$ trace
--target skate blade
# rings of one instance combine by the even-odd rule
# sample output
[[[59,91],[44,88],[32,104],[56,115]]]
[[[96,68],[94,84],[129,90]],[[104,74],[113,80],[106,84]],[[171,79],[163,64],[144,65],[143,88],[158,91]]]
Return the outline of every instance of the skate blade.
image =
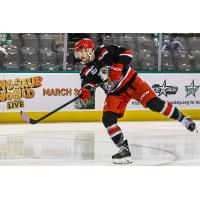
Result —
[[[124,157],[126,158],[117,159],[113,159],[113,163],[116,164],[131,164],[133,162],[131,157]]]

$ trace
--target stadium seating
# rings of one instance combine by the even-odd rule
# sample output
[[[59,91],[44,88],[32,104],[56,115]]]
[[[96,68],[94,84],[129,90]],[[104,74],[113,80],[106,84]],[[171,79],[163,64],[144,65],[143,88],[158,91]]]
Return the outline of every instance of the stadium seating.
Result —
[[[75,42],[68,41],[67,45],[68,49],[73,49],[75,45]]]
[[[102,35],[101,40],[102,38],[102,43],[106,45],[113,45],[114,44],[114,40],[112,36],[106,35]]]
[[[145,70],[144,71],[148,70],[152,71],[157,70],[157,66],[156,66],[154,61],[152,60],[143,60],[141,63],[141,70]]]
[[[173,61],[172,57],[171,52],[170,52],[166,50],[162,51],[161,52],[161,69],[165,71],[168,70],[173,71],[177,70],[173,62]]]
[[[10,48],[6,48],[6,53],[7,51],[8,55],[5,59],[4,62],[8,62],[13,63],[14,62],[18,63],[19,66],[20,64],[20,56],[19,52],[17,48],[13,48],[9,47]]]
[[[106,35],[105,34],[91,33],[90,35],[89,33],[89,38],[93,40],[95,44],[96,47],[100,46],[101,44],[102,46],[102,35]],[[69,43],[69,40],[68,41]]]
[[[39,49],[39,41],[37,35],[38,34],[26,33],[28,34],[23,34],[21,35],[22,43],[23,47],[32,47],[36,49]]]
[[[8,55],[7,58],[3,58],[1,54],[0,63],[0,68],[10,70],[18,69],[27,70],[40,70],[44,71],[55,70],[53,71],[63,70],[64,42],[64,34],[56,33],[13,33],[12,38],[14,47],[7,48]],[[85,37],[88,37],[95,41],[95,46],[97,47],[103,44],[108,45],[120,45],[133,51],[133,58],[130,64],[130,66],[137,70],[157,70],[158,68],[157,64],[158,58],[158,47],[154,42],[154,34],[146,33],[72,33],[68,34],[66,67],[68,71],[77,71],[82,68],[82,64],[77,64],[77,60],[74,56],[73,50],[76,41]],[[183,71],[200,70],[200,34],[171,34],[173,39],[179,41],[184,48],[184,52],[178,49],[166,49],[161,52],[161,69],[166,71],[179,70]]]
[[[170,52],[166,50],[162,51],[161,50],[161,55],[162,57],[161,58],[163,62],[167,61],[171,62],[172,61],[172,57],[171,52]]]
[[[120,36],[119,39],[119,45],[131,50],[134,52],[137,51],[137,48],[135,40],[133,39],[136,39],[128,35],[123,35],[125,36]]]
[[[40,34],[39,38],[40,48],[52,48],[53,43],[54,39],[53,35],[51,34],[46,34],[48,33],[44,34]]]
[[[47,63],[42,63],[41,66],[41,70],[44,71],[59,71],[60,70],[60,66],[55,64],[55,63],[52,62],[52,63],[45,62]]]
[[[15,33],[11,35],[13,36],[12,37],[13,45],[17,46],[18,49],[20,49],[22,45],[21,43],[21,39],[19,35],[20,34]]]
[[[28,70],[32,71],[36,70],[40,70],[39,64],[35,62],[23,62],[21,65],[22,69],[24,70]]]
[[[135,50],[135,52],[133,52],[133,57],[130,63],[130,66],[136,70],[140,70],[140,65],[138,65],[138,54]]]
[[[40,59],[40,63],[55,63],[56,65],[57,61],[57,58],[56,53],[49,48],[41,48],[39,53]]]
[[[21,50],[21,58],[22,62],[31,62],[40,64],[39,63],[39,58],[38,53],[34,47],[22,47]]]
[[[139,50],[138,58],[138,62],[141,63],[141,62],[146,61],[155,62],[155,58],[153,54],[152,50],[148,49],[141,49],[143,50]]]
[[[184,52],[175,52],[174,55],[174,61],[178,70],[181,71],[192,71],[193,69],[191,64],[190,63],[188,53]]]
[[[138,51],[144,49],[149,49],[153,51],[154,53],[155,49],[155,46],[153,40],[153,38],[148,35],[149,36],[145,35],[143,36],[141,36],[137,37],[137,41]]]
[[[188,61],[184,62],[178,61],[177,64],[177,69],[180,71],[192,71],[193,69],[189,62]]]
[[[200,37],[197,37],[196,36],[188,38],[188,50],[192,51],[191,50],[199,49],[200,51]]]
[[[161,69],[164,71],[176,71],[177,70],[173,62],[172,63],[172,59],[171,61],[169,60],[163,61],[162,59],[161,64]]]
[[[194,65],[194,70],[199,71],[200,71],[200,63],[198,63]]]
[[[191,51],[191,56],[193,57],[194,61],[196,64],[199,63],[200,63],[200,49],[196,49]]]
[[[3,64],[3,68],[1,69],[6,70],[18,70],[16,71],[20,70],[21,70],[21,69],[20,65],[16,62],[4,62]]]
[[[183,46],[185,51],[187,52],[188,50],[187,43],[187,39],[184,37],[176,37],[176,40],[180,41]]]
[[[76,66],[81,65],[79,64],[81,63],[77,63],[77,65],[75,63],[71,64],[73,63],[69,63],[68,65],[67,63],[66,70],[69,71],[80,71],[81,68]]]

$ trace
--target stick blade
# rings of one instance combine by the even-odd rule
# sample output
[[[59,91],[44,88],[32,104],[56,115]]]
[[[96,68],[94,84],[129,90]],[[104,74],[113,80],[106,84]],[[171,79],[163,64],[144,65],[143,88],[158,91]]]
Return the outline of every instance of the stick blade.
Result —
[[[28,123],[30,123],[30,117],[27,115],[22,111],[21,112],[21,117]]]
[[[37,120],[34,120],[30,118],[27,114],[22,111],[21,112],[21,117],[28,123],[34,124],[37,123]]]

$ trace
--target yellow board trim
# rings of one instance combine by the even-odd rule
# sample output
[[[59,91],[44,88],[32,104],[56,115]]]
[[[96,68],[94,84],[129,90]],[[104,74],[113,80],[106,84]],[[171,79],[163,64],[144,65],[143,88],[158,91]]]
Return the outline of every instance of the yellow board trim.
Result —
[[[54,114],[43,121],[44,122],[90,122],[101,121],[102,115],[102,111],[74,111],[72,112],[59,112]],[[168,118],[163,115],[162,114],[153,112],[149,110],[136,110],[132,111],[126,111],[125,116],[119,120],[124,121],[158,121],[169,120]],[[22,118],[21,117],[20,112],[3,112],[5,113],[0,113],[0,123],[22,123],[24,122]],[[193,119],[200,119],[200,110],[198,109],[194,110],[180,110],[187,116],[193,117],[191,118]],[[46,114],[48,113],[46,112],[27,112],[27,113],[31,118],[36,119],[40,118],[41,117]]]

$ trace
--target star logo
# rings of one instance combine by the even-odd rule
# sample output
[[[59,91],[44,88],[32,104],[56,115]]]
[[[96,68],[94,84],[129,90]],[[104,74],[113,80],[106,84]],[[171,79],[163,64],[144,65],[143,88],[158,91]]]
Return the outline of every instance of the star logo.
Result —
[[[185,86],[186,96],[187,97],[190,95],[194,95],[192,96],[196,97],[196,93],[198,90],[200,86],[195,86],[194,82],[194,78],[189,86]]]
[[[166,81],[167,80],[165,80],[162,85],[156,84],[155,83],[152,87],[154,90],[158,95],[158,96],[165,95],[167,98],[167,95],[173,94],[177,94],[176,93],[178,89],[178,87],[174,86],[167,86]]]

